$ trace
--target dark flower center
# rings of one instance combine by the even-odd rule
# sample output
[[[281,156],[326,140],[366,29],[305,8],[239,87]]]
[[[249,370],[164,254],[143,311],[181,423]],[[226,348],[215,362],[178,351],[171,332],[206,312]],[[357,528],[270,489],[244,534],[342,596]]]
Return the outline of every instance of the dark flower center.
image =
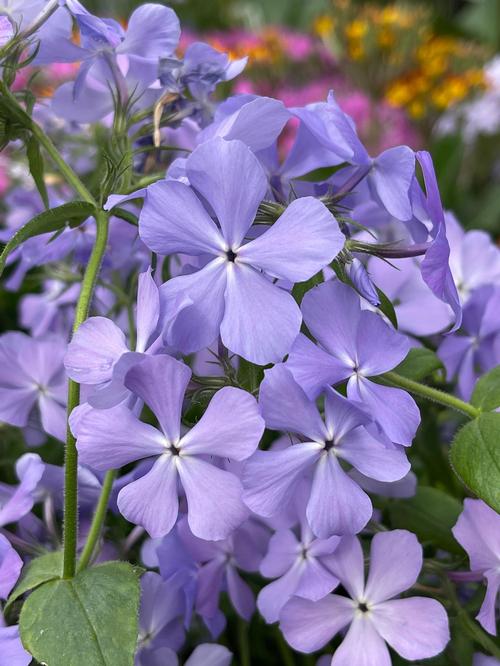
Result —
[[[358,610],[359,610],[364,613],[366,613],[368,610],[368,608],[366,604],[367,603],[361,602],[358,605]]]
[[[334,441],[332,440],[328,440],[324,442],[324,447],[327,452],[331,450],[332,449],[334,445]]]
[[[237,256],[235,252],[231,249],[229,249],[226,253],[227,260],[231,262],[234,262]]]
[[[179,456],[180,454],[180,449],[173,445],[171,445],[170,448],[170,453],[174,456]]]

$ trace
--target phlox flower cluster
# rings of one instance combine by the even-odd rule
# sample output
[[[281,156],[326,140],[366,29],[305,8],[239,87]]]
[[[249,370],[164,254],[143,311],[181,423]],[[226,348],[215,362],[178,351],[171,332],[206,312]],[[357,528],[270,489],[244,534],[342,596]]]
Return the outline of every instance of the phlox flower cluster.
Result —
[[[414,350],[434,350],[457,397],[468,401],[480,376],[500,363],[500,251],[483,231],[464,232],[451,212],[443,211],[431,154],[400,145],[371,156],[334,96],[298,107],[255,94],[236,94],[216,104],[212,95],[218,85],[237,76],[246,63],[196,41],[179,57],[180,24],[172,8],[148,3],[135,10],[126,26],[93,15],[77,0],[52,3],[16,1],[0,3],[2,45],[21,38],[35,65],[75,62],[74,77],[33,108],[33,117],[59,142],[67,163],[99,197],[109,228],[89,315],[73,330],[81,305],[79,284],[100,242],[93,214],[72,215],[58,232],[46,227],[8,254],[5,288],[19,295],[19,329],[0,334],[0,432],[19,429],[24,447],[9,483],[0,483],[0,599],[7,600],[25,565],[39,552],[59,549],[63,499],[62,443],[74,441],[78,454],[80,549],[84,546],[98,498],[111,477],[108,520],[93,554],[93,563],[123,558],[144,565],[135,666],[229,666],[237,648],[230,636],[260,615],[259,631],[274,623],[281,650],[315,653],[321,664],[336,666],[387,666],[437,657],[451,641],[448,615],[458,612],[442,590],[451,587],[459,604],[484,591],[476,619],[488,640],[495,635],[500,583],[500,516],[482,500],[467,498],[456,515],[450,552],[396,523],[389,512],[395,500],[412,499],[422,486],[415,437],[421,421],[420,406],[405,388],[388,381]],[[6,241],[46,206],[29,182],[9,192],[2,241]],[[0,618],[0,666],[27,666],[32,658],[21,641],[12,605]],[[113,179],[111,154],[64,149],[63,134],[76,138],[99,131],[127,141]],[[46,177],[47,206],[56,209],[75,200],[70,184]],[[171,148],[167,171],[152,174],[148,157]],[[292,144],[283,152],[281,141],[291,123],[297,130]],[[496,657],[476,652],[474,666],[497,664]],[[76,383],[81,388],[79,405],[70,400]],[[107,166],[95,183],[100,154]],[[264,652],[254,663],[270,663]]]

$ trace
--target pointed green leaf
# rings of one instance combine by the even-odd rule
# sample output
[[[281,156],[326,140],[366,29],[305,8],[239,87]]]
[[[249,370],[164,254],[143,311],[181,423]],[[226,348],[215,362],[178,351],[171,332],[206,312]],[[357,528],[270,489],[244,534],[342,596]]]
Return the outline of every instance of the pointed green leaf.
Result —
[[[44,163],[39,144],[37,140],[33,135],[26,144],[27,154],[30,172],[46,209],[49,209],[49,202],[47,190],[44,179]]]
[[[32,237],[50,232],[57,231],[62,228],[68,223],[72,226],[70,223],[76,219],[82,222],[96,211],[92,204],[82,201],[74,201],[43,212],[33,218],[17,231],[8,242],[0,255],[0,276],[4,270],[6,261],[9,255],[26,240]]]
[[[467,487],[496,511],[500,513],[500,413],[494,412],[482,414],[459,430],[452,444],[450,455],[450,461],[456,473]]]
[[[108,562],[83,571],[73,578],[53,580],[42,585],[29,595],[22,608],[20,616],[20,634],[24,646],[38,662],[56,666],[80,666],[84,664],[95,666],[133,666],[138,634],[138,614],[140,590],[139,579],[141,571],[124,562]]]
[[[378,308],[390,321],[394,327],[394,328],[398,329],[398,325],[397,316],[392,302],[380,288],[375,285],[376,290],[380,301]]]
[[[34,559],[25,566],[22,571],[20,580],[10,595],[7,603],[6,608],[25,593],[34,589],[46,582],[60,577],[62,570],[62,551],[58,551],[48,553]]]
[[[292,290],[292,294],[296,301],[299,307],[305,294],[311,289],[315,286],[321,284],[324,280],[322,270],[316,274],[317,275],[312,276],[309,280],[295,284]]]
[[[485,411],[492,411],[500,407],[500,366],[497,366],[483,376],[477,381],[471,399],[471,404],[476,407]]]

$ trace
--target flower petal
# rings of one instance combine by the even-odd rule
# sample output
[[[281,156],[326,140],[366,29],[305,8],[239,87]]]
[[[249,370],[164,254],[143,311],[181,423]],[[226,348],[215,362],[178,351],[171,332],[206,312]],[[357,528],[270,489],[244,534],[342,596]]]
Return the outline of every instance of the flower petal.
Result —
[[[374,437],[363,427],[358,427],[351,431],[342,439],[338,448],[338,456],[347,461],[363,474],[378,481],[393,482],[401,479],[410,471],[410,465],[403,447],[393,446],[386,446]]]
[[[268,187],[266,175],[258,160],[244,143],[237,140],[227,141],[219,137],[215,137],[198,146],[189,157],[186,165],[188,178],[192,186],[206,199],[213,209],[222,229],[222,233],[229,248],[236,249],[241,243],[246,233],[252,224],[259,205],[264,198]]]
[[[301,652],[309,653],[317,651],[330,641],[332,637],[347,625],[351,620],[354,614],[354,606],[351,600],[337,595],[329,595],[318,601],[312,601],[296,597],[290,600],[283,609],[280,616],[280,628],[287,642],[295,649]]]
[[[263,587],[259,593],[257,600],[257,607],[267,623],[272,623],[277,621],[284,606],[295,593],[305,568],[305,561],[297,559],[290,569],[286,573],[276,580]]]
[[[162,454],[165,450],[165,441],[163,435],[157,429],[150,425],[142,422],[123,404],[106,410],[94,409],[87,405],[83,405],[73,410],[70,419],[70,425],[73,433],[77,440],[77,447],[81,463],[102,471],[118,468],[133,461],[152,456]]]
[[[415,154],[408,146],[397,146],[384,151],[376,158],[369,176],[370,181],[387,211],[394,217],[402,221],[410,220],[412,216],[412,209],[409,194],[410,187],[415,173]]]
[[[200,420],[181,440],[180,446],[185,453],[196,454],[204,453],[240,461],[249,457],[257,448],[265,428],[264,420],[260,416],[256,400],[250,393],[234,387],[224,387],[214,395]]]
[[[268,428],[276,430],[304,435],[315,441],[322,442],[329,438],[316,404],[308,398],[304,392],[296,382],[290,370],[284,364],[279,364],[270,369],[265,371],[265,375],[259,390],[259,404]]]
[[[391,598],[410,588],[416,581],[421,571],[423,560],[422,548],[414,534],[406,530],[392,530],[392,531],[375,534],[371,542],[370,561],[370,569],[365,590],[366,599],[371,603],[377,603]]]
[[[228,349],[253,363],[263,365],[268,363],[281,361],[292,345],[299,332],[302,318],[298,306],[290,294],[272,283],[252,268],[241,264],[229,264],[227,272],[227,284],[225,296],[226,307],[220,330],[223,343]]]
[[[177,47],[180,36],[180,27],[179,20],[176,14],[171,8],[151,3],[147,3],[134,10],[129,19],[125,37],[117,49],[117,53],[126,53],[153,59],[164,57],[173,53]]]
[[[278,513],[283,507],[289,503],[296,489],[299,480],[317,460],[321,453],[321,446],[315,443],[300,443],[279,451],[257,451],[246,464],[243,471],[244,501],[250,509],[259,515],[269,517]]]
[[[169,180],[156,182],[148,188],[146,198],[139,219],[139,235],[148,248],[157,253],[165,256],[175,253],[185,253],[189,255],[210,254],[219,254],[222,250],[224,244],[221,234],[198,198],[190,187],[178,181]]]
[[[227,538],[245,520],[249,513],[241,498],[243,490],[240,480],[231,473],[220,469],[194,456],[184,456],[179,456],[178,472],[188,501],[188,520],[189,526],[194,535],[207,540],[218,540]]]
[[[494,570],[486,572],[485,577],[487,581],[487,590],[480,611],[476,617],[477,621],[481,624],[486,631],[493,635],[497,636],[496,625],[496,617],[497,599],[500,588],[500,572],[497,570]]]
[[[148,356],[129,370],[125,380],[125,386],[144,401],[151,409],[157,418],[163,431],[170,443],[177,443],[180,437],[180,425],[182,406],[185,392],[191,376],[191,371],[187,365],[165,354],[154,356]]]
[[[113,366],[121,355],[129,351],[124,334],[113,321],[104,317],[96,316],[88,319],[82,323],[74,334],[69,344],[64,359],[64,363],[68,376],[75,381],[86,384],[98,384],[110,380],[112,375]]]
[[[402,657],[411,661],[430,658],[442,652],[450,638],[447,614],[443,606],[434,599],[419,597],[399,599],[384,602],[373,608],[371,615],[374,626],[383,639]]]
[[[156,330],[158,323],[160,307],[158,287],[152,277],[150,266],[145,272],[139,274],[138,281],[136,321],[137,335],[136,351],[144,352],[152,335]]]
[[[228,566],[226,569],[226,579],[229,597],[237,613],[244,619],[249,621],[255,609],[255,600],[251,589],[246,582],[242,580],[234,566]]]
[[[323,203],[312,197],[304,197],[293,201],[273,225],[260,236],[239,249],[238,257],[241,261],[260,268],[271,276],[293,282],[301,282],[307,280],[328,265],[337,255],[344,245],[345,237],[340,230],[337,221]]]
[[[311,492],[306,511],[307,518],[313,532],[318,538],[327,538],[333,535],[356,534],[365,526],[372,516],[372,507],[370,499],[366,494],[342,469],[334,453],[323,453],[316,466],[311,488]]]
[[[334,554],[329,562],[330,569],[339,579],[351,597],[357,600],[363,597],[364,593],[364,558],[362,549],[358,538],[354,536],[345,536],[341,541]]]
[[[409,351],[410,345],[408,338],[393,329],[383,321],[382,317],[374,312],[364,311],[361,315],[360,324],[357,332],[356,343],[358,367],[364,375],[369,376],[381,374],[394,368],[405,358]],[[369,336],[365,332],[369,330]]]
[[[170,455],[162,455],[155,463],[149,472],[142,477],[125,486],[119,493],[117,501],[118,507],[123,516],[129,521],[145,528],[151,538],[159,538],[168,534],[175,524],[178,513],[177,474],[175,458]]]
[[[392,663],[389,651],[384,641],[379,635],[370,619],[363,617],[356,617],[340,646],[338,647],[333,656],[331,666],[391,666]]]

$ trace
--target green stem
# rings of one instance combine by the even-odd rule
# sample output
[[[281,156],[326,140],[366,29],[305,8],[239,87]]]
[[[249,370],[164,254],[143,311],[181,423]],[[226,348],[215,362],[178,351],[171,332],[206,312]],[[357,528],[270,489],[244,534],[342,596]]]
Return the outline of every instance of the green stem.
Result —
[[[65,453],[64,521],[63,534],[63,578],[70,578],[74,576],[76,567],[76,561],[78,524],[78,481],[77,477],[78,463],[78,456],[76,446],[76,441],[68,425]],[[78,302],[76,308],[73,330],[75,332],[88,316],[92,298],[103,258],[106,248],[108,236],[108,216],[103,212],[98,212],[96,216],[96,225],[97,229],[95,243],[84,274]],[[68,416],[79,403],[80,399],[80,392],[78,384],[70,380],[68,388]]]
[[[428,400],[433,401],[461,412],[473,420],[481,414],[480,410],[452,395],[445,392],[407,378],[393,372],[386,372],[383,376],[377,377],[377,380],[381,380],[384,384],[388,384],[403,389]]]
[[[284,666],[295,666],[295,662],[293,654],[291,650],[285,640],[278,626],[275,626],[275,631],[276,639],[279,651],[281,655],[282,662]]]
[[[248,634],[248,624],[240,618],[238,620],[238,639],[240,662],[240,666],[251,666],[251,657],[249,641]]]
[[[106,514],[108,502],[116,475],[116,470],[111,470],[106,473],[99,498],[92,521],[84,548],[77,566],[77,572],[86,568],[90,562],[94,554],[96,545],[100,536]]]

